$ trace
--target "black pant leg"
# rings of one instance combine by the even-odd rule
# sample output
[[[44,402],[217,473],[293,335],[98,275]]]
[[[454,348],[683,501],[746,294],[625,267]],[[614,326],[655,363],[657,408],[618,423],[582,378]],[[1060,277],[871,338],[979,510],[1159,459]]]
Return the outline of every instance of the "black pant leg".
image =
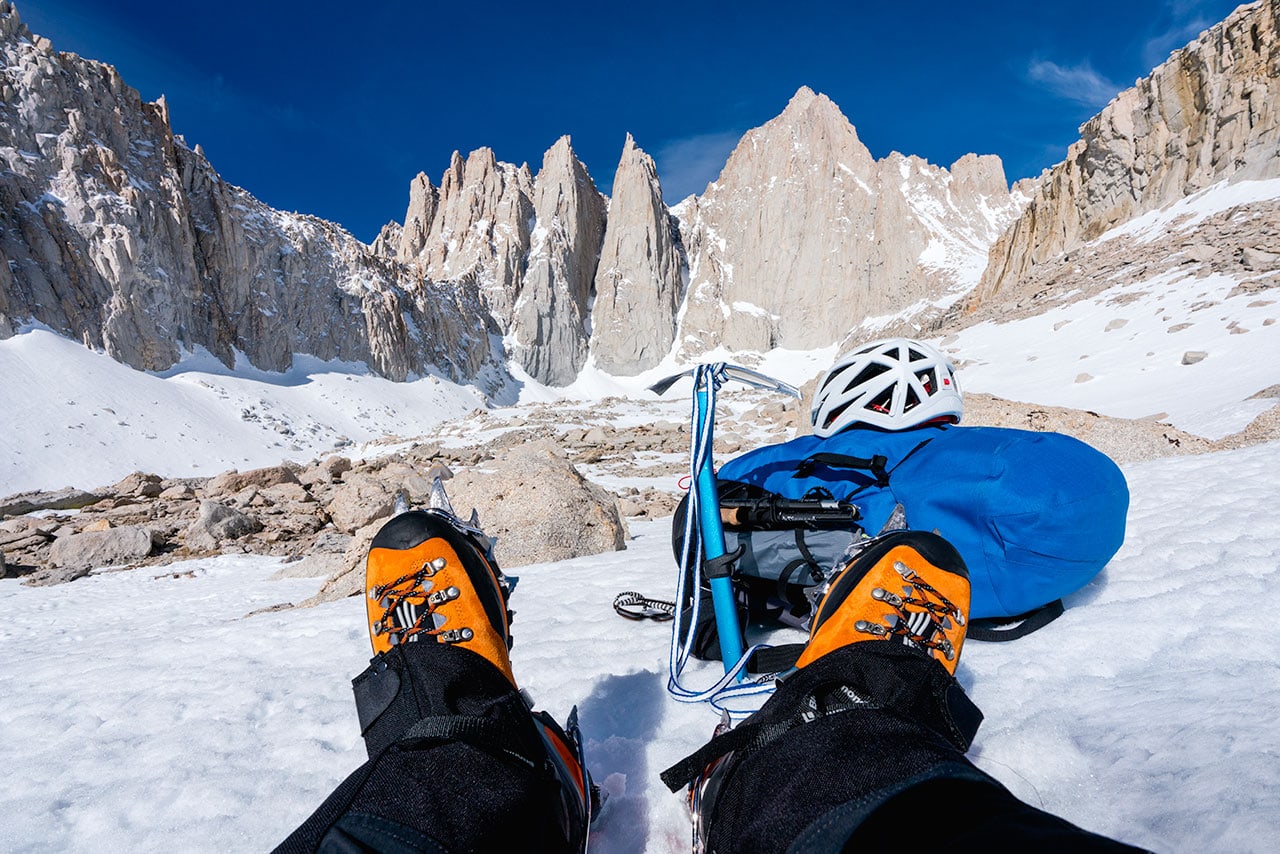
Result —
[[[964,757],[982,717],[952,676],[935,661],[903,646],[861,642],[831,653],[788,678],[764,707],[740,726],[754,726],[757,736],[731,756],[710,817],[709,849],[718,853],[804,851],[876,850],[873,845],[909,846],[947,839],[947,850],[1056,850],[1126,849],[1019,801],[1000,784]],[[950,844],[962,833],[965,845]]]
[[[371,758],[337,788],[321,807],[278,847],[277,852],[419,851],[454,852],[506,850],[569,851],[560,783],[546,764],[542,740],[524,699],[496,668],[470,651],[435,644],[413,642],[378,657],[354,682],[362,727]],[[494,727],[502,736],[414,738],[412,728],[423,720],[440,721],[459,720]]]
[[[947,851],[1018,852],[1034,851],[1038,854],[1072,854],[1076,852],[1133,852],[1142,850],[1084,830],[1060,818],[1023,802],[995,781],[937,779],[910,788],[875,811],[858,827],[844,847],[848,851],[869,851],[897,847],[919,835],[923,838],[945,838]]]

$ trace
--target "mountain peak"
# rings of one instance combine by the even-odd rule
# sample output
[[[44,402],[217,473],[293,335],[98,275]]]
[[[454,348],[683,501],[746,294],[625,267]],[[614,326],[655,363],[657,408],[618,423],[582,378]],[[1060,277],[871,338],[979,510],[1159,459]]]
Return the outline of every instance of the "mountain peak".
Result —
[[[819,97],[826,97],[820,96],[807,86],[801,86],[795,93],[789,101],[786,108],[788,110],[793,108],[800,109],[806,109],[812,101]]]

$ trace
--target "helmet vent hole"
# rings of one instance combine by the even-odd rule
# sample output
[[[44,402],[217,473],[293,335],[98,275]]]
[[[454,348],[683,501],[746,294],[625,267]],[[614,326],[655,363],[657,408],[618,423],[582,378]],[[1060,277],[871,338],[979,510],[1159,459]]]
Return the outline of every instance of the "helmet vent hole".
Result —
[[[913,348],[908,348],[908,361],[920,361],[929,359],[926,355]]]
[[[930,368],[919,372],[915,375],[921,383],[926,394],[931,396],[938,391],[936,376],[934,369]]]
[[[864,384],[890,370],[889,366],[878,364],[872,364],[864,368],[851,382],[847,384],[844,390],[847,393],[856,387]]]
[[[908,387],[906,394],[903,411],[909,411],[920,403],[920,399],[916,391],[913,387]]]
[[[831,410],[822,425],[824,429],[828,428],[846,411],[853,401],[849,401]]]
[[[893,388],[890,387],[870,401],[865,408],[882,413],[889,413],[891,409],[893,393]]]

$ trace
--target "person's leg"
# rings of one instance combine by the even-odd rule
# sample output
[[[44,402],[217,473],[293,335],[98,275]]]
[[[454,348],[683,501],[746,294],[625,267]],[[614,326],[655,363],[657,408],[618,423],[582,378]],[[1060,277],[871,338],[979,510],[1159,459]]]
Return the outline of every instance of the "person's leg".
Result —
[[[507,654],[509,617],[502,579],[467,532],[439,513],[412,512],[393,518],[372,542],[368,571],[370,628],[377,656],[353,684],[361,727],[370,757],[277,850],[283,852],[324,851],[471,851],[494,850],[573,851],[581,847],[591,787],[574,753],[572,740],[546,716],[533,713],[515,684]]]
[[[958,554],[938,536],[914,532],[891,535],[870,545],[841,572],[819,603],[807,647],[794,672],[760,711],[663,776],[670,786],[701,773],[700,821],[707,851],[839,851],[846,845],[861,851],[891,839],[898,845],[941,833],[950,845],[960,833],[969,846],[1046,849],[1057,843],[1074,849],[1124,848],[1023,803],[963,757],[983,717],[953,676],[963,642],[968,603],[967,573]]]

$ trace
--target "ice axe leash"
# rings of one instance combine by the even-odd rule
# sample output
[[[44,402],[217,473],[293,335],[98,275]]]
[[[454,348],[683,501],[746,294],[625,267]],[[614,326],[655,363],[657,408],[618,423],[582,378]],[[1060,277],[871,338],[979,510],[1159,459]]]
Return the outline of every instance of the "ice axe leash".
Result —
[[[668,691],[678,700],[689,702],[707,701],[719,709],[730,698],[771,692],[771,686],[743,682],[749,658],[762,644],[744,651],[731,574],[737,555],[726,552],[713,459],[714,424],[716,396],[721,385],[730,380],[799,397],[798,389],[760,373],[725,362],[700,365],[656,383],[651,390],[660,395],[685,376],[693,376],[695,386],[692,398],[690,468],[691,485],[676,595],[678,603],[691,591],[686,619],[674,621],[670,651]],[[679,681],[693,648],[702,597],[697,593],[705,576],[710,590],[716,630],[725,671],[724,676],[707,690],[688,689]]]

